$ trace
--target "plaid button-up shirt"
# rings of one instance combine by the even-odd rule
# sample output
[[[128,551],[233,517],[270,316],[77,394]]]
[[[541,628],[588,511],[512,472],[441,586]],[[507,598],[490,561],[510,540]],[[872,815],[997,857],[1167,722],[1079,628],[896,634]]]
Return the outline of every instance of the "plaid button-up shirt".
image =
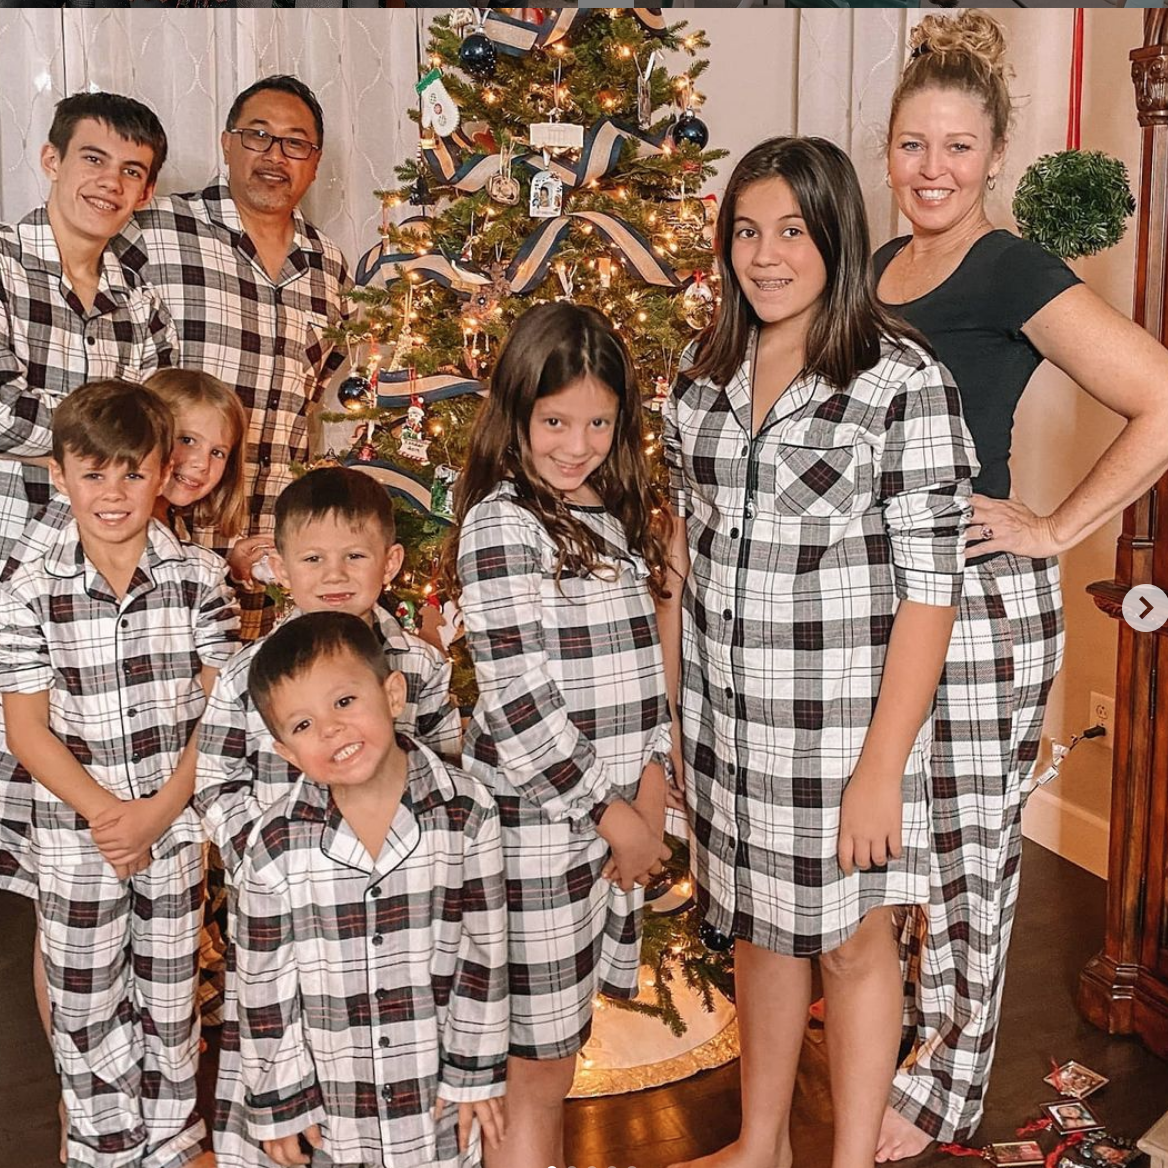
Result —
[[[50,454],[53,411],[68,393],[87,381],[117,377],[139,382],[162,366],[174,365],[177,333],[156,291],[146,284],[143,274],[147,259],[134,224],[110,242],[102,255],[99,285],[92,307],[87,311],[65,276],[46,208],[41,206],[15,225],[0,225],[0,499],[0,564],[4,561],[32,514],[48,502],[50,491],[48,470],[4,455],[38,457]]]
[[[246,645],[218,676],[199,729],[195,806],[204,817],[208,833],[219,849],[226,869],[232,873],[241,861],[249,835],[264,812],[287,794],[300,773],[275,751],[272,736],[250,699],[247,687],[249,667],[262,641]],[[461,720],[450,700],[451,664],[437,649],[404,631],[390,613],[379,607],[373,609],[374,629],[393,669],[402,672],[407,684],[407,704],[397,722],[398,731],[420,741],[442,756],[458,759],[461,745]]]
[[[292,478],[290,465],[309,457],[308,412],[345,356],[323,334],[343,319],[349,276],[341,251],[295,211],[293,243],[276,282],[268,276],[225,184],[213,184],[200,192],[158,198],[136,217],[150,258],[149,279],[158,289],[178,325],[181,363],[213,374],[236,389],[249,417],[245,465],[251,535],[273,532],[275,499]],[[200,542],[207,542],[210,534],[199,532]]]
[[[458,1162],[455,1107],[436,1126],[431,1114],[437,1097],[457,1104],[504,1094],[508,1042],[508,979],[505,889],[497,810],[488,790],[429,751],[402,740],[408,751],[407,788],[376,860],[341,815],[328,788],[303,779],[264,818],[241,867],[237,944],[242,1074],[248,1097],[250,1135],[258,1141],[283,1137],[320,1123],[329,1163],[455,1168]]]
[[[146,550],[123,598],[119,600],[82,550],[75,522],[71,522],[43,556],[22,566],[0,590],[0,692],[50,693],[50,727],[97,783],[123,800],[151,795],[170,779],[206,701],[199,677],[202,666],[221,667],[236,649],[237,611],[220,559],[208,550],[180,542],[160,523],[151,520]],[[34,833],[39,861],[73,862],[93,849],[85,821],[39,783],[34,794]],[[197,814],[188,806],[153,847],[156,857],[203,837]]]

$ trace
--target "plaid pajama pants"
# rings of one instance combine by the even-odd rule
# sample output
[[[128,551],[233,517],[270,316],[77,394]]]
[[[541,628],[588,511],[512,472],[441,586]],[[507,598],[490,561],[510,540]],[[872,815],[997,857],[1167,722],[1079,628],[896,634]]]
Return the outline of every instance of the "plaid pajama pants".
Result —
[[[902,955],[910,972],[909,1011],[915,1018],[917,1049],[895,1078],[892,1106],[919,1129],[941,1141],[968,1140],[980,1122],[997,1037],[1008,950],[1018,894],[1024,797],[1037,759],[1046,701],[1062,660],[1064,639],[1057,559],[1031,560],[1007,554],[966,568],[963,596],[936,702],[931,793],[932,854],[929,906],[909,912],[902,938]]]
[[[195,1007],[203,885],[203,848],[192,842],[151,863],[147,869],[123,883],[97,854],[73,864],[38,863],[38,915],[51,1004],[51,1038],[68,1116],[68,1168],[179,1168],[199,1155],[204,1126],[197,1113],[195,1077],[199,1052],[199,1030]]]

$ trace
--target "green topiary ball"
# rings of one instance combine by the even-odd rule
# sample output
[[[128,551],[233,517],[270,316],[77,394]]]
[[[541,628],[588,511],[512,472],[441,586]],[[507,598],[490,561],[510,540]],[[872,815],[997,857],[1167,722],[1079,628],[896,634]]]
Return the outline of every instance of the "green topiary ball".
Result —
[[[1097,253],[1117,244],[1126,230],[1125,220],[1135,212],[1136,204],[1129,185],[1126,168],[1122,162],[1097,151],[1070,150],[1042,156],[1029,167],[1018,184],[1013,201],[1013,212],[1021,234],[1063,259],[1073,259]]]

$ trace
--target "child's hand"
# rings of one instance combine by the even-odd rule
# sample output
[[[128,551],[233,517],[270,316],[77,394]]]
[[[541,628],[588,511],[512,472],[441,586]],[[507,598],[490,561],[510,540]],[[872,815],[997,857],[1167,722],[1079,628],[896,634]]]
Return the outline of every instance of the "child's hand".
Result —
[[[262,535],[239,539],[231,549],[227,557],[230,579],[246,585],[256,584],[252,575],[252,568],[266,553],[275,549],[272,537]]]
[[[148,867],[152,861],[152,854],[148,851],[125,865],[113,865],[116,877],[121,881],[127,880]]]
[[[650,762],[643,770],[633,806],[653,832],[660,838],[664,836],[667,786],[665,770],[662,764],[657,762]]]
[[[838,861],[844,874],[850,876],[856,868],[866,870],[874,866],[883,866],[891,859],[899,859],[901,855],[902,795],[900,776],[864,770],[861,764],[852,775],[843,795],[838,850]]]
[[[90,829],[95,843],[104,858],[114,867],[125,866],[142,855],[148,855],[150,847],[156,842],[168,825],[165,805],[160,798],[121,800],[117,805],[90,822]]]
[[[302,1150],[302,1140],[306,1141],[314,1150],[324,1147],[319,1127],[314,1124],[308,1127],[302,1136],[292,1135],[273,1140],[263,1141],[262,1145],[265,1152],[276,1164],[283,1166],[306,1165],[311,1164],[311,1154]]]
[[[601,875],[616,882],[623,891],[630,891],[636,883],[646,883],[650,877],[662,871],[662,862],[670,857],[670,849],[663,843],[660,832],[656,833],[632,805],[618,800],[607,808],[598,826],[598,833],[610,846],[612,856]]]
[[[474,1119],[478,1118],[485,1143],[492,1147],[499,1147],[505,1133],[505,1112],[502,1098],[495,1097],[486,1100],[458,1103],[458,1138],[459,1150],[464,1153],[468,1150]],[[434,1112],[435,1123],[439,1120],[444,1112],[447,1101],[439,1097],[435,1105]]]

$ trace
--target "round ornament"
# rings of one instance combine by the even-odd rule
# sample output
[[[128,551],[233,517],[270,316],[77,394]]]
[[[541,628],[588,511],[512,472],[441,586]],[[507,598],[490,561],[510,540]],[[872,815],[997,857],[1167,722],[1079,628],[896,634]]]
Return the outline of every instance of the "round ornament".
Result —
[[[708,327],[713,321],[716,307],[714,294],[708,282],[695,280],[685,289],[680,299],[680,314],[683,320],[694,329],[700,331]]]
[[[490,198],[497,203],[508,206],[517,205],[520,198],[521,190],[519,181],[510,174],[497,173],[490,176],[486,183],[486,189]]]
[[[346,378],[340,385],[337,392],[339,403],[347,411],[356,412],[366,408],[370,403],[370,384],[367,378],[354,374]]]
[[[717,930],[707,922],[703,922],[699,927],[698,935],[704,946],[713,953],[726,953],[732,949],[734,942],[733,938]]]
[[[459,50],[459,59],[462,66],[467,73],[478,79],[488,79],[494,76],[497,64],[497,53],[494,43],[479,29],[474,31],[464,39]]]
[[[699,119],[691,109],[686,109],[682,114],[680,119],[670,128],[670,137],[675,144],[679,146],[688,144],[696,147],[700,150],[705,148],[709,139],[709,131],[705,123]]]

